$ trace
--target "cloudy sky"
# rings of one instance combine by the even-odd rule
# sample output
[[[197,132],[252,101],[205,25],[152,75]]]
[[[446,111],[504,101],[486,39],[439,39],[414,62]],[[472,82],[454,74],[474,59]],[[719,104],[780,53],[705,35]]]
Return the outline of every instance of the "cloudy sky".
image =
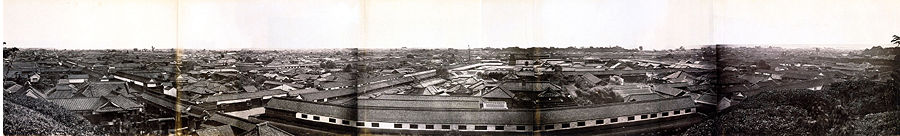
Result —
[[[531,46],[620,46],[628,48],[668,49],[681,46],[692,47],[711,44],[773,44],[790,47],[810,47],[822,44],[839,48],[863,48],[878,44],[889,44],[891,34],[900,34],[900,16],[892,15],[900,12],[900,1],[894,0],[699,0],[435,0],[272,0],[265,1],[246,0],[3,0],[3,40],[15,47],[67,48],[170,48],[174,47],[220,49],[247,48],[343,48],[350,47],[383,48],[409,47],[422,48],[445,48]]]

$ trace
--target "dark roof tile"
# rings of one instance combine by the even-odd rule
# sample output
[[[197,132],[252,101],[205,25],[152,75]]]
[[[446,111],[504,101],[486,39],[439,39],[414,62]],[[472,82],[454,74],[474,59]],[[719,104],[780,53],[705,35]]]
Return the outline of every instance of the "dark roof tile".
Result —
[[[104,99],[103,99],[96,97],[92,97],[94,98],[79,98],[57,99],[49,99],[48,101],[60,106],[68,110],[75,111],[92,111],[102,106],[108,102]]]

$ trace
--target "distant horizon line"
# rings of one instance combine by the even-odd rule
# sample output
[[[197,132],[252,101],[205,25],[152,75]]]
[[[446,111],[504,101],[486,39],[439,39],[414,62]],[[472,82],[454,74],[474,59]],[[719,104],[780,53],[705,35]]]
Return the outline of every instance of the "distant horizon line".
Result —
[[[898,47],[898,45],[892,44],[710,44],[708,45],[692,45],[680,46],[686,49],[697,49],[709,46],[723,46],[746,47],[753,47],[757,46],[764,47],[773,47],[793,49],[821,48],[828,49],[843,49],[860,50],[867,49],[878,46],[885,47]],[[332,48],[281,48],[277,47],[269,48],[264,47],[262,48],[255,47],[247,48],[181,48],[179,49],[196,50],[286,50],[320,50],[349,49],[405,49],[468,49],[470,48],[464,48],[448,47],[444,48],[424,47],[375,47],[368,46],[364,47],[354,47]],[[491,47],[476,47],[471,49],[481,49],[490,48],[499,49],[512,47],[516,47],[525,49],[530,48],[562,48],[562,49],[571,47],[580,48],[603,48],[620,47],[626,49],[639,49],[636,47],[632,48],[628,48],[621,46],[615,45],[613,46],[572,46],[562,47],[530,46],[513,46]],[[19,47],[7,45],[2,48],[14,48],[37,49],[50,49],[83,50],[115,50],[152,49],[150,48],[71,48],[39,47]],[[833,45],[858,45],[862,48],[851,48],[838,46],[826,47],[810,47],[814,45],[826,45],[824,46]],[[646,49],[649,50],[673,50],[679,48],[669,48],[667,49]],[[176,49],[178,48],[157,48],[155,49],[165,50]],[[786,45],[795,45],[794,47],[790,46],[783,46]],[[804,46],[802,47],[796,47],[796,45]]]

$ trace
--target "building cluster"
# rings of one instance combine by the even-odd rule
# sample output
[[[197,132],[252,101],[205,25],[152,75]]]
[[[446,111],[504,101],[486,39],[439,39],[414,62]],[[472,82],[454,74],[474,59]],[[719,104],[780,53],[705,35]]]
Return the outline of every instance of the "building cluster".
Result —
[[[797,57],[795,52],[765,48],[726,48],[723,57],[704,55],[709,49],[657,51],[642,51],[607,48],[584,50],[567,48],[557,49],[540,48],[468,49],[400,49],[248,50],[188,50],[176,52],[172,50],[63,50],[25,49],[4,59],[4,93],[48,101],[87,118],[92,122],[125,134],[167,134],[174,133],[203,135],[270,134],[302,135],[328,133],[354,133],[364,128],[387,133],[458,131],[463,132],[545,133],[593,128],[601,129],[636,125],[662,121],[683,120],[726,108],[767,89],[820,89],[829,83],[841,80],[861,78],[883,78],[879,74],[858,76],[862,73],[877,71],[882,67],[865,62],[837,63],[833,60],[853,59],[854,55],[835,55],[815,52],[808,57]],[[734,57],[758,54],[752,59]]]

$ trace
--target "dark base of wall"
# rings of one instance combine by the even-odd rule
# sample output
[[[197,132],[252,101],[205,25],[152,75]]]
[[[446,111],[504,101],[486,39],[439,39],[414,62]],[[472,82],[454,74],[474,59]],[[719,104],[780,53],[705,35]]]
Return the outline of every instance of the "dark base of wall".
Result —
[[[546,135],[637,135],[650,132],[660,134],[672,133],[702,121],[700,115],[694,114],[676,117],[652,120],[624,123],[612,125],[551,131],[552,132],[481,132],[459,131],[438,131],[416,130],[367,129],[361,129],[353,127],[343,126],[297,119],[292,116],[272,116],[272,114],[265,114],[255,118],[261,120],[274,122],[289,128],[288,132],[299,135],[320,134],[337,134],[346,135],[369,134],[406,135],[445,135],[449,134],[456,135]]]

